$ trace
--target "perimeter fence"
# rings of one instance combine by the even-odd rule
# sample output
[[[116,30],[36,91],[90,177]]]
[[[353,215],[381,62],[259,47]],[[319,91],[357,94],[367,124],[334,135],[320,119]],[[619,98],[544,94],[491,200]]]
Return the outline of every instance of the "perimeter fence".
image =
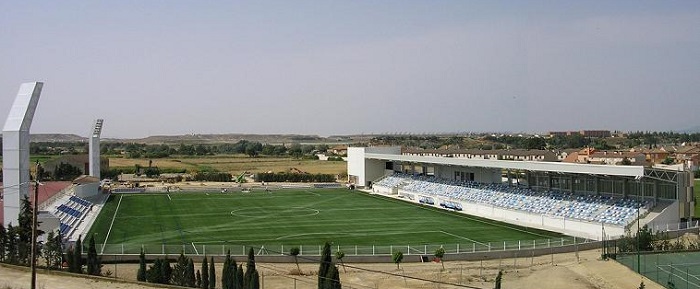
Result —
[[[687,289],[700,289],[700,251],[687,252],[643,252],[639,255],[635,254],[618,255],[616,260],[633,270],[643,275],[666,288]]]
[[[348,256],[390,256],[394,252],[399,251],[406,255],[432,255],[438,248],[443,248],[446,254],[455,254],[504,251],[555,248],[596,242],[595,240],[572,237],[562,237],[564,238],[529,240],[514,240],[498,242],[473,242],[453,244],[432,244],[378,245],[355,245],[333,244],[331,250],[344,252]],[[248,244],[244,245],[224,242],[191,242],[179,244],[139,244],[129,243],[97,245],[97,251],[102,254],[117,255],[138,255],[142,250],[147,254],[175,254],[223,256],[230,250],[232,256],[247,256],[249,248],[253,248],[256,255],[287,255],[292,247],[298,247],[301,256],[321,256],[322,245],[297,245],[293,244],[281,245]]]

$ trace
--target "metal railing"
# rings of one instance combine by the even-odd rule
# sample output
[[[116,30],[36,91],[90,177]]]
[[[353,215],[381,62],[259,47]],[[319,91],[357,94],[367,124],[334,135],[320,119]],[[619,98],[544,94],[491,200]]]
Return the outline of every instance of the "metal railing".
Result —
[[[377,245],[346,245],[332,244],[332,251],[343,251],[347,256],[390,256],[393,252],[400,251],[406,255],[431,255],[439,248],[443,248],[446,254],[455,254],[536,249],[553,248],[595,242],[594,240],[572,237],[531,240],[516,240],[493,242],[472,242],[453,244],[431,244]],[[202,255],[223,256],[230,250],[232,256],[245,256],[252,247],[256,255],[287,255],[292,247],[299,247],[300,255],[313,256],[321,256],[322,245],[272,245],[252,244],[246,245],[221,243],[201,243],[193,242],[180,244],[141,244],[127,243],[98,245],[97,251],[103,254],[118,255],[129,255],[140,254],[142,249],[147,254],[177,254],[184,253],[190,255]]]

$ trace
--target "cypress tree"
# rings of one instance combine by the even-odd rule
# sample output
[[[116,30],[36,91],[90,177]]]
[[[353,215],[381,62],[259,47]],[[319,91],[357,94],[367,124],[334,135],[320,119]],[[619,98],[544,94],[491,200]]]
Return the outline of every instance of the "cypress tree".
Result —
[[[147,281],[151,283],[163,283],[162,267],[163,261],[159,258],[157,258],[154,262],[149,268],[147,272]]]
[[[89,247],[87,259],[87,273],[90,275],[100,276],[101,274],[101,263],[97,255],[95,243],[94,238],[94,236],[91,236],[89,242]]]
[[[30,201],[28,196],[24,196],[21,201],[20,208],[20,212],[18,217],[18,221],[17,234],[18,235],[17,244],[18,262],[21,264],[28,265],[30,264],[29,260],[30,256],[32,238],[32,229],[33,209]]]
[[[202,278],[199,268],[196,272],[196,277],[195,286],[193,287],[197,288],[201,288],[202,284]]]
[[[227,272],[228,276],[229,274],[228,281],[228,288],[232,289],[235,288],[237,281],[237,265],[235,259],[231,258],[230,259]]]
[[[74,248],[72,247],[68,249],[66,253],[66,259],[68,263],[68,272],[74,273],[76,270],[76,265],[74,261]]]
[[[324,288],[333,289],[341,289],[341,285],[339,275],[339,271],[337,267],[333,264],[330,265],[329,268],[328,272],[324,281]]]
[[[242,263],[241,265],[239,265],[236,271],[236,281],[234,289],[244,289],[244,272],[242,267]]]
[[[259,277],[255,265],[255,257],[253,248],[251,247],[249,250],[248,254],[247,265],[244,277],[244,280],[245,288],[250,289],[256,289],[259,287],[252,287],[255,286],[254,279]]]
[[[322,252],[319,267],[317,285],[319,289],[324,289],[325,279],[328,274],[329,269],[332,264],[332,259],[331,255],[330,242],[325,242]]]
[[[139,258],[139,268],[137,274],[137,281],[145,282],[146,280],[146,264],[145,253],[142,247],[141,252]]]
[[[206,255],[203,259],[202,263],[201,272],[201,281],[200,288],[205,289],[209,289],[209,267],[207,262],[207,258]]]
[[[185,272],[186,286],[194,288],[196,283],[195,273],[193,260],[189,257],[188,260],[187,266]]]
[[[172,279],[172,268],[170,265],[170,261],[167,257],[163,259],[163,260],[161,264],[161,278],[162,284],[169,284]]]
[[[228,250],[227,253],[226,257],[223,264],[222,270],[221,283],[222,289],[232,289],[230,286],[230,273],[229,275],[231,258],[230,255],[230,250]]]
[[[53,240],[52,246],[54,265],[57,268],[62,268],[63,256],[63,238],[60,232],[61,231],[58,231]]]
[[[5,260],[6,249],[7,239],[7,235],[6,230],[2,223],[0,223],[0,262],[4,262]]]
[[[210,256],[209,275],[209,289],[215,289],[216,287],[216,283],[215,264],[213,259],[213,255],[211,258]]]
[[[256,270],[251,276],[251,278],[250,282],[248,286],[248,289],[258,289],[260,288],[259,279],[259,275]]]
[[[186,270],[188,265],[188,261],[186,257],[185,258],[184,253],[180,253],[182,254],[179,256],[175,265],[172,272],[172,280],[175,285],[182,286],[186,286],[187,282],[186,275]]]
[[[6,254],[7,256],[6,261],[11,264],[18,264],[18,240],[17,231],[18,231],[17,227],[13,227],[12,224],[9,224],[6,233]]]
[[[82,273],[82,267],[83,263],[82,256],[82,245],[81,236],[79,236],[79,237],[75,244],[74,250],[73,261],[75,265],[74,270],[76,270],[72,273]]]

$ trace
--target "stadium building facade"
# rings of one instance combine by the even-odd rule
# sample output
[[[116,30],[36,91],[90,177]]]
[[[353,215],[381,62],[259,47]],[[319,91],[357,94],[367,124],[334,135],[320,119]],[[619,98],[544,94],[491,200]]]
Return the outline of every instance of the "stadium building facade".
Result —
[[[671,224],[680,224],[692,218],[694,210],[693,177],[691,172],[635,166],[603,165],[532,161],[514,161],[490,159],[476,159],[402,154],[401,147],[349,147],[348,152],[348,181],[360,188],[409,201],[426,203],[429,198],[433,205],[456,209],[464,213],[523,226],[559,232],[569,235],[595,239],[619,236],[630,232],[635,234],[637,225],[647,225],[655,231],[662,231]]]

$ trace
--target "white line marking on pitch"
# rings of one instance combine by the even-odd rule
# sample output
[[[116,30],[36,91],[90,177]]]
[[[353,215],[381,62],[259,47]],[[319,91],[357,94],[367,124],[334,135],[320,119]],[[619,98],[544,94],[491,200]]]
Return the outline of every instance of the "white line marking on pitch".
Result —
[[[123,196],[124,195],[120,195],[120,199],[116,208],[109,228],[102,247],[100,254],[103,254],[109,236],[118,212],[119,207],[121,203]]]
[[[167,198],[168,197],[171,202],[172,200],[169,194],[167,194]]]
[[[446,232],[441,230],[440,232],[444,234],[452,236],[458,238],[470,241],[474,243],[477,243],[485,246],[489,246],[486,244],[469,238],[454,234]]]
[[[191,243],[193,247],[196,254],[199,255],[199,253],[193,241],[192,243]]]
[[[311,194],[312,194],[316,196],[322,196],[320,194],[316,193],[306,190],[304,191]]]

